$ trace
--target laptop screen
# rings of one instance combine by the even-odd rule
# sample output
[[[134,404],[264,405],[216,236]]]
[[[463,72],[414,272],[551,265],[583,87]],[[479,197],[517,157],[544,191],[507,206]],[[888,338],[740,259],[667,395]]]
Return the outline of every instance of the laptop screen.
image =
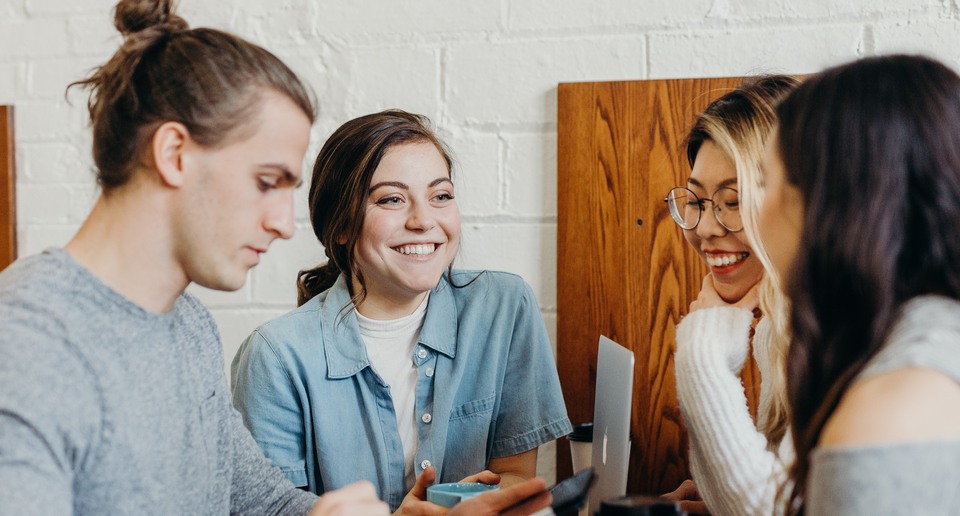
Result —
[[[599,340],[592,449],[592,464],[598,476],[596,488],[592,492],[589,499],[589,515],[600,509],[600,501],[626,494],[626,490],[630,448],[630,427],[635,359],[633,352],[602,335]]]

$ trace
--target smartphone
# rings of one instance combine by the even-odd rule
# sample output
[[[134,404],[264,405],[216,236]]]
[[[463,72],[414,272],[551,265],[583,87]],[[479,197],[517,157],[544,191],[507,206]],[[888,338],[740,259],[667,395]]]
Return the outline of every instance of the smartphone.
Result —
[[[556,484],[549,489],[553,497],[552,508],[556,516],[575,516],[578,510],[582,508],[586,502],[588,493],[598,479],[593,467],[587,467],[568,478]]]

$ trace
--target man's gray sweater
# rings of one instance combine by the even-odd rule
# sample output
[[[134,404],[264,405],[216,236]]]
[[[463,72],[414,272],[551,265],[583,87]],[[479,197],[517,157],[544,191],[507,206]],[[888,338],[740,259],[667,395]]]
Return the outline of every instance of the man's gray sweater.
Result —
[[[209,312],[190,294],[181,295],[170,313],[159,314],[147,312],[101,282],[60,248],[17,261],[0,276],[0,514],[305,514],[316,497],[293,487],[264,457],[233,408],[225,376],[219,334]]]

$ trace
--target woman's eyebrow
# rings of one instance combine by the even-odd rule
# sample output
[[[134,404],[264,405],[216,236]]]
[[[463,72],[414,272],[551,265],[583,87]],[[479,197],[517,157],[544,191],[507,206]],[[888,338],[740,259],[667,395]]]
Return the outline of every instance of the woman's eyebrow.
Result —
[[[372,193],[379,188],[390,186],[406,190],[409,190],[409,186],[407,184],[397,181],[384,181],[371,186],[368,193]]]
[[[728,187],[732,185],[736,186],[738,182],[737,178],[730,178],[720,182],[717,186],[718,190],[720,188]],[[700,188],[705,189],[704,185],[699,181],[692,177],[688,178],[687,182],[692,185]]]

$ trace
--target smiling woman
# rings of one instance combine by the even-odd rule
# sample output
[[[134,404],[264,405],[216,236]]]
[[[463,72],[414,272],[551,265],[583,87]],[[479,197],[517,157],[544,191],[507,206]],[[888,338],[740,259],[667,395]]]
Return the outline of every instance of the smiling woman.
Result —
[[[687,139],[687,157],[693,169],[685,187],[672,188],[667,197],[671,215],[687,241],[710,267],[697,300],[690,305],[690,313],[677,327],[676,375],[678,402],[690,435],[690,463],[695,487],[688,481],[669,496],[684,499],[691,513],[706,509],[717,515],[768,515],[776,512],[775,496],[793,452],[790,439],[784,437],[787,424],[783,357],[786,343],[782,302],[776,274],[764,274],[767,250],[756,241],[756,213],[761,199],[759,166],[764,143],[774,124],[774,104],[797,84],[793,78],[783,76],[769,76],[750,80],[712,102],[697,120]],[[752,350],[762,377],[758,417],[755,425],[745,403],[744,389],[738,377]],[[764,317],[757,323],[757,306],[763,307]]]
[[[538,446],[570,432],[556,369],[537,299],[521,278],[501,272],[453,270],[452,265],[460,244],[460,215],[451,175],[452,158],[422,117],[401,111],[385,111],[346,122],[327,140],[316,159],[310,191],[311,221],[329,259],[323,266],[299,273],[300,308],[257,329],[240,348],[232,366],[235,402],[258,443],[294,484],[321,493],[358,479],[372,480],[383,500],[407,513],[432,513],[440,508],[423,500],[426,487],[434,481],[478,481],[508,486],[535,475]]]
[[[737,170],[731,158],[726,155],[717,144],[708,139],[701,143],[693,164],[693,169],[687,185],[691,194],[685,202],[687,211],[694,213],[699,220],[690,220],[692,227],[683,227],[685,239],[708,264],[716,291],[724,301],[734,303],[742,299],[752,287],[758,283],[763,273],[763,267],[759,259],[755,256],[744,232],[740,211],[737,187]]]
[[[387,150],[374,173],[363,227],[356,248],[357,267],[365,282],[367,297],[356,306],[361,314],[376,319],[394,319],[411,313],[437,284],[442,273],[453,261],[459,248],[460,234],[460,218],[447,163],[434,144],[421,142],[397,145]],[[352,289],[357,292],[363,287],[355,276]]]

